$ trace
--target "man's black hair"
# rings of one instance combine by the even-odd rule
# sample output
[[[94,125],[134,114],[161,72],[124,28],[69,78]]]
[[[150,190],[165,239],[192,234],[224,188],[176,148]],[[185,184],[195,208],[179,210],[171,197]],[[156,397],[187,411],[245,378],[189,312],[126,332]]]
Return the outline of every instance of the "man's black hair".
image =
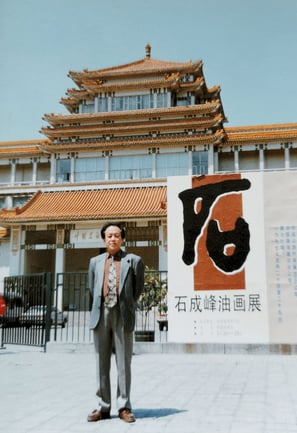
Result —
[[[105,232],[107,228],[111,226],[115,226],[119,228],[121,231],[121,235],[122,239],[125,239],[125,234],[126,236],[125,230],[122,223],[116,222],[107,222],[101,229],[101,235],[102,239],[105,239]]]

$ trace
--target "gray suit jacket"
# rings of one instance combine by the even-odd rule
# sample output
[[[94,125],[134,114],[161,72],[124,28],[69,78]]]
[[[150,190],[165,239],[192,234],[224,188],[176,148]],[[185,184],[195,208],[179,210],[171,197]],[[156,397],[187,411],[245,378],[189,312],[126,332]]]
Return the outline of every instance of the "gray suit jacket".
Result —
[[[122,250],[119,286],[119,300],[120,310],[124,325],[125,331],[133,331],[135,326],[135,317],[136,303],[143,289],[144,283],[144,263],[140,257],[131,253],[127,253]],[[92,306],[90,320],[90,329],[95,329],[99,322],[102,300],[102,294],[104,279],[104,272],[106,256],[106,252],[95,257],[91,258],[89,266],[89,288],[92,300]]]

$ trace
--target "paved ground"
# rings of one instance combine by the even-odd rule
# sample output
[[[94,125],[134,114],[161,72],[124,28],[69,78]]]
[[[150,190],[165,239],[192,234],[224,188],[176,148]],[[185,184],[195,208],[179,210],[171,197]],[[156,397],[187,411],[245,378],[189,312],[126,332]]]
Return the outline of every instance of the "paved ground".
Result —
[[[138,354],[133,356],[133,376],[132,399],[137,420],[135,424],[129,425],[118,419],[114,406],[112,413],[112,419],[95,423],[86,423],[87,414],[96,407],[95,392],[95,369],[93,353],[88,352],[50,351],[44,353],[41,349],[15,346],[8,346],[0,352],[1,379],[0,430],[6,433],[85,433],[102,432],[115,433],[124,432],[143,433],[212,433],[216,432],[233,433],[282,433],[297,432],[297,355],[268,355],[178,354],[170,353]],[[115,368],[113,363],[113,388],[115,394]]]

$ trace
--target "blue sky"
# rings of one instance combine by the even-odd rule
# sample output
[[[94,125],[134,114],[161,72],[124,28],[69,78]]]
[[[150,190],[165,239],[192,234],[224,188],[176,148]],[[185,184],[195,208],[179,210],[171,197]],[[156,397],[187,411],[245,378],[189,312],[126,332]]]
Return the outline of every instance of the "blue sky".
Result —
[[[67,0],[0,0],[0,141],[45,138],[38,130],[46,124],[41,120],[45,113],[67,113],[65,107],[58,102],[68,89],[76,86],[67,75],[70,70],[99,69],[135,61],[145,57],[145,46],[148,42],[152,46],[151,57],[161,60],[177,61],[202,60],[204,65],[204,74],[208,87],[220,84],[223,106],[229,121],[226,126],[297,122],[297,0]]]

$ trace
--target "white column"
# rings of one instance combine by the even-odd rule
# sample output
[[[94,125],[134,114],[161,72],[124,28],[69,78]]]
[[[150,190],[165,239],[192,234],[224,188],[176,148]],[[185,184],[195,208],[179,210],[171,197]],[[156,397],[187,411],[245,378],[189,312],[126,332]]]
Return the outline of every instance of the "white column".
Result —
[[[13,198],[10,194],[10,196],[6,196],[5,199],[5,208],[8,209],[12,209],[13,207]]]
[[[264,154],[264,150],[262,146],[261,146],[259,150],[259,168],[260,170],[264,170],[265,168]]]
[[[110,96],[107,98],[107,111],[110,112],[112,111],[112,100]]]
[[[168,257],[167,250],[167,227],[165,224],[161,224],[159,228],[159,238],[160,242],[159,251],[159,269],[163,271],[164,270],[166,271],[168,267],[167,264]]]
[[[152,178],[156,178],[156,154],[154,153],[151,154],[152,160]]]
[[[73,156],[71,156],[70,161],[70,182],[73,183],[75,182],[74,174],[75,170],[75,157]]]
[[[94,109],[95,113],[99,111],[98,108],[98,94],[95,98],[94,103]]]
[[[34,158],[32,162],[33,163],[32,168],[32,184],[35,185],[36,185],[37,181],[37,160]]]
[[[21,228],[22,227],[18,226],[17,227],[13,227],[11,228],[10,249],[10,275],[18,275],[23,273],[23,269],[20,268],[21,256]]]
[[[55,271],[56,273],[60,273],[64,272],[64,248],[62,247],[58,247],[56,248],[55,267]]]
[[[20,253],[20,261],[19,259],[21,273],[24,274],[26,273],[25,264],[25,256],[26,252],[25,248],[21,248]],[[24,246],[25,245],[26,237],[26,231],[24,228],[21,232],[21,235],[20,246]]]
[[[290,150],[289,145],[286,144],[285,147],[284,151],[285,163],[285,168],[286,170],[290,169]]]
[[[56,159],[54,154],[52,154],[50,160],[50,183],[52,184],[56,183]]]
[[[234,170],[235,172],[239,172],[239,154],[237,146],[236,146],[234,150]]]
[[[167,107],[171,107],[171,93],[170,90],[167,94]]]
[[[208,174],[214,174],[214,148],[213,146],[209,146],[208,153]],[[217,156],[217,153],[216,154]]]
[[[58,229],[56,235],[56,244],[57,246],[55,254],[55,276],[59,273],[63,273],[64,271],[64,230],[62,229]],[[61,309],[62,311],[63,303],[63,287],[59,287],[58,289],[57,298],[57,308]],[[56,288],[56,281],[54,281],[54,285]]]
[[[105,180],[109,180],[110,178],[110,156],[108,155],[106,156],[105,157]]]
[[[190,151],[188,153],[188,175],[191,176],[192,176],[193,172],[193,161],[192,163],[193,157],[193,153],[194,152]]]
[[[15,184],[16,174],[16,162],[15,160],[11,160],[10,165],[11,163],[11,169],[10,184],[13,185]]]

